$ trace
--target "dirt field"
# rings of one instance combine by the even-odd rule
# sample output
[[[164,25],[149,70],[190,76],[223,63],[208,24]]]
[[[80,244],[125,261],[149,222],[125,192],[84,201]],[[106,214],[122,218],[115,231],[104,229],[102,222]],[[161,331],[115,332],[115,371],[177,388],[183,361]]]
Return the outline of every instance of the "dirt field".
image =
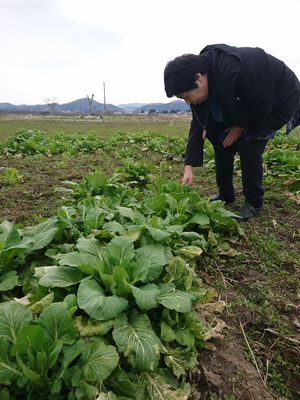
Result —
[[[300,399],[300,293],[299,236],[300,230],[299,205],[279,180],[266,186],[265,205],[261,215],[248,222],[241,223],[246,235],[245,240],[233,244],[240,255],[236,257],[203,258],[198,266],[198,272],[204,282],[215,288],[227,305],[222,317],[227,326],[223,340],[215,340],[215,351],[199,350],[199,369],[190,377],[196,388],[193,399],[255,400],[284,399]],[[23,182],[13,186],[0,186],[0,221],[7,220],[26,224],[38,221],[42,217],[52,215],[63,202],[60,192],[55,190],[65,180],[78,181],[89,171],[99,167],[108,174],[120,163],[112,156],[100,150],[92,154],[81,154],[75,157],[55,156],[41,159],[29,157],[0,157],[0,168],[15,167],[23,176]],[[106,137],[114,131],[132,132],[149,130],[172,135],[186,135],[190,116],[143,117],[104,117],[104,121],[85,118],[49,118],[0,116],[0,136],[2,140],[22,128],[43,129],[47,134],[62,132],[68,133],[91,132]],[[195,186],[205,197],[215,193],[214,170],[204,167],[197,170]],[[167,174],[171,180],[180,181],[182,169],[181,162],[169,161],[171,168]],[[235,179],[238,197],[234,210],[242,203],[241,178],[236,174]],[[157,155],[149,153],[147,162],[155,164],[161,161]]]

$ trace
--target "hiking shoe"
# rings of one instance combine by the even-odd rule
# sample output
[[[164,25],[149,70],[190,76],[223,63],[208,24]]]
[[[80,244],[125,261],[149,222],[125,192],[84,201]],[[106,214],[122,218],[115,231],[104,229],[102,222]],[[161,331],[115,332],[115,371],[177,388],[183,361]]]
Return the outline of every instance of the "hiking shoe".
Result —
[[[214,194],[216,195],[212,195],[209,200],[212,202],[220,200],[225,202],[225,203],[229,205],[234,203],[234,199],[230,200],[226,200],[223,196],[219,194]]]
[[[247,220],[258,214],[260,212],[261,208],[255,208],[254,206],[247,202],[245,202],[239,211],[239,214],[243,220]]]

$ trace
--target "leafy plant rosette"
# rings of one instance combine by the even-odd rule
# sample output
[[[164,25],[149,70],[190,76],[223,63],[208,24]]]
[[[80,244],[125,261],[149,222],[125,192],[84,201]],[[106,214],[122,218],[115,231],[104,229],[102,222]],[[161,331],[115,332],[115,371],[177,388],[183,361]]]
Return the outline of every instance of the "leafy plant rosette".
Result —
[[[161,154],[168,160],[181,160],[181,156],[184,151],[185,143],[184,138],[171,137],[152,132],[144,131],[130,134],[122,132],[115,133],[108,139],[102,139],[93,133],[89,134],[77,133],[73,135],[57,134],[53,134],[49,135],[40,130],[25,129],[18,132],[1,143],[0,144],[0,155],[9,156],[19,155],[20,156],[33,156],[46,157],[59,154],[64,154],[75,155],[82,152],[87,153],[92,153],[104,148],[106,153],[116,151],[116,155],[123,158],[129,157],[136,158],[140,155],[148,152],[152,152]]]
[[[197,346],[204,346],[206,340],[213,335],[213,328],[193,310],[193,304],[207,299],[209,293],[197,279],[193,270],[183,258],[173,256],[169,249],[159,245],[148,245],[135,249],[131,238],[121,236],[112,239],[107,246],[101,247],[95,238],[80,238],[77,244],[78,251],[61,255],[58,265],[35,268],[35,273],[40,285],[49,288],[50,292],[40,300],[24,305],[17,300],[0,303],[0,339],[1,343],[0,370],[0,383],[6,387],[1,390],[17,396],[26,391],[28,398],[37,398],[42,395],[52,398],[92,398],[101,393],[110,393],[109,398],[155,399],[164,396],[168,398],[187,398],[191,390],[184,378],[187,370],[193,370],[197,364]],[[58,296],[62,301],[53,301]]]
[[[80,185],[73,185],[72,191],[77,199],[73,206],[59,209],[58,215],[34,227],[20,229],[6,222],[1,225],[0,237],[2,270],[7,274],[19,270],[19,280],[8,284],[7,275],[4,280],[7,284],[0,307],[0,399],[24,398],[39,399],[43,396],[48,399],[188,399],[192,389],[186,378],[187,373],[197,367],[197,349],[212,346],[206,341],[219,336],[223,326],[211,310],[222,311],[224,302],[214,302],[215,291],[203,286],[195,271],[196,260],[205,252],[215,249],[226,252],[219,236],[239,234],[238,224],[219,203],[212,204],[205,201],[190,189],[159,181],[142,192],[97,173],[90,174]],[[21,284],[24,296],[20,298],[12,297]]]

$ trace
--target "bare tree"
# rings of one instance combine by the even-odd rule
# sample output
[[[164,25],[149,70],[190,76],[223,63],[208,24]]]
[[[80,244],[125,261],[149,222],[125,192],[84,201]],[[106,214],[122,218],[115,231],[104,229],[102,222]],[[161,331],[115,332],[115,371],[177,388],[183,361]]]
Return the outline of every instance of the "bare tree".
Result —
[[[58,104],[57,99],[56,97],[51,97],[53,98],[47,98],[43,101],[47,104],[49,113],[53,113],[55,109],[55,108]]]
[[[93,110],[93,103],[94,95],[93,93],[91,99],[88,94],[87,97],[89,104],[89,110],[88,114],[91,115]]]

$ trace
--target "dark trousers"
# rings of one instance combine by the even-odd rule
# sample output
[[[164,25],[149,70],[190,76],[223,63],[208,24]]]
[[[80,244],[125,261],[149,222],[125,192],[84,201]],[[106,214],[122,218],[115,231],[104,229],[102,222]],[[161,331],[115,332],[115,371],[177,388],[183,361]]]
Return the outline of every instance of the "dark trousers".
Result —
[[[254,138],[241,135],[239,139],[229,147],[225,148],[224,147],[221,140],[214,136],[208,134],[208,138],[214,147],[215,154],[216,174],[216,181],[219,189],[219,193],[224,199],[226,201],[230,202],[234,200],[235,194],[233,184],[234,158],[235,154],[238,153],[240,157],[242,174],[243,192],[246,201],[256,208],[260,208],[263,203],[264,190],[262,185],[263,175],[263,170],[262,155],[265,149],[268,140],[258,140]]]

